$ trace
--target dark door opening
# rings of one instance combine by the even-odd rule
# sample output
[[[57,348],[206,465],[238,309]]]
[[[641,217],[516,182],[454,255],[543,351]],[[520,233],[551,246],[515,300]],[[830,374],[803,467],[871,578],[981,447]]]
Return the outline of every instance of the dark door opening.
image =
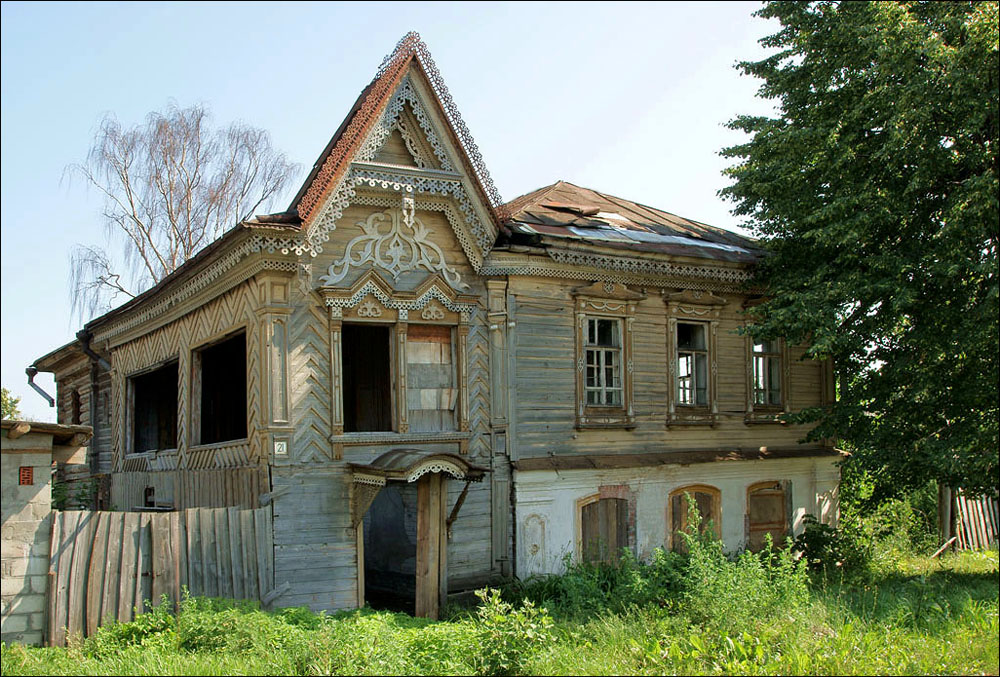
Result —
[[[416,485],[412,483],[389,483],[377,495],[364,517],[364,599],[371,608],[414,614],[416,597],[417,523],[418,506]]]

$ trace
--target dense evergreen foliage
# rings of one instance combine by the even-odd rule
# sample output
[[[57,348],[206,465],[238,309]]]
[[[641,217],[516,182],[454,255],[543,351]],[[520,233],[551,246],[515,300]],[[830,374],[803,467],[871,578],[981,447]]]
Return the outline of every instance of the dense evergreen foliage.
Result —
[[[918,487],[933,479],[974,492],[996,494],[998,466],[998,334],[998,248],[1000,241],[998,162],[998,2],[768,2],[757,15],[778,20],[782,28],[762,42],[775,53],[764,60],[739,64],[745,73],[762,79],[761,95],[776,102],[775,117],[738,117],[729,126],[751,134],[751,140],[722,152],[737,162],[728,172],[735,183],[723,191],[770,250],[755,284],[768,290],[768,300],[754,310],[751,334],[807,342],[812,358],[833,357],[839,377],[839,402],[832,410],[806,412],[803,419],[821,421],[813,437],[836,437],[851,446],[856,458],[878,480],[881,493]]]

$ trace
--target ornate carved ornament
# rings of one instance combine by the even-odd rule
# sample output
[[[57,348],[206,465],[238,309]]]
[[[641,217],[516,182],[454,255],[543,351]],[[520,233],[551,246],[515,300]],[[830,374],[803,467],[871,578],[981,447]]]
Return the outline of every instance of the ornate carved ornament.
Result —
[[[607,281],[603,282],[598,281],[586,286],[575,288],[571,293],[574,298],[577,312],[606,313],[616,315],[634,315],[636,303],[646,298],[644,294],[630,290],[623,284]]]
[[[496,222],[503,222],[502,201],[489,175],[482,157],[457,108],[426,46],[417,33],[411,32],[402,38],[392,53],[386,56],[378,70],[359,109],[354,114],[346,130],[341,135],[298,205],[299,212],[307,221],[320,206],[331,184],[336,182],[351,154],[367,138],[369,129],[397,85],[412,62],[416,62],[425,76],[446,120],[456,139],[488,204],[497,213]]]
[[[693,319],[703,319],[718,318],[720,310],[729,301],[708,291],[685,289],[678,292],[671,293],[667,292],[663,293],[664,300],[671,315],[682,317],[689,317]]]
[[[363,318],[377,318],[392,321],[408,321],[410,312],[425,312],[429,315],[420,319],[434,319],[456,323],[468,323],[478,308],[477,297],[457,294],[439,274],[432,274],[413,291],[396,291],[376,270],[370,270],[355,282],[350,289],[323,287],[319,289],[333,317],[342,317],[352,315]],[[382,312],[395,311],[383,317]]]
[[[741,291],[744,279],[749,279],[749,271],[718,266],[681,265],[657,260],[615,257],[578,252],[568,257],[556,250],[549,248],[545,257],[541,256],[494,251],[489,255],[479,273],[484,276],[532,276],[579,280],[600,280],[623,284],[632,284],[653,287],[677,287],[735,293]]]
[[[392,209],[370,215],[367,219],[356,224],[362,230],[362,234],[354,238],[346,245],[344,256],[329,266],[328,274],[320,277],[320,283],[332,287],[345,278],[352,268],[366,268],[372,266],[385,270],[396,280],[404,273],[421,269],[441,275],[449,285],[457,289],[468,289],[469,285],[462,281],[460,273],[448,263],[442,250],[431,238],[433,233],[415,214],[415,206],[413,198],[404,198],[403,209]]]

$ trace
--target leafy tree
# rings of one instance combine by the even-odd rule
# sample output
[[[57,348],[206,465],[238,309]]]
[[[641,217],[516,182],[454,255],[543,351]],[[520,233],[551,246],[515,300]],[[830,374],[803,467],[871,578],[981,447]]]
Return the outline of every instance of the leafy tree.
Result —
[[[90,316],[110,308],[120,297],[131,298],[163,279],[222,233],[253,214],[256,209],[280,193],[296,169],[283,154],[272,148],[268,132],[237,122],[225,128],[214,129],[207,108],[197,105],[183,109],[172,103],[163,111],[149,113],[144,124],[127,129],[110,113],[102,119],[85,163],[69,168],[103,193],[105,203],[103,215],[110,248],[93,245],[77,245],[72,255],[71,299],[74,311]]]
[[[20,401],[20,397],[15,397],[6,387],[0,387],[0,414],[0,418],[10,420],[20,419],[22,415],[18,407]]]
[[[852,445],[856,459],[877,478],[883,494],[914,487],[933,478],[973,492],[998,493],[998,246],[1000,239],[998,204],[998,2],[768,2],[756,15],[779,20],[781,29],[761,42],[776,52],[761,61],[740,63],[741,70],[764,81],[759,94],[776,102],[776,117],[739,117],[728,124],[751,135],[749,142],[722,151],[737,162],[727,172],[734,182],[721,193],[736,203],[734,213],[745,217],[770,252],[760,267],[756,285],[769,291],[766,302],[755,308],[747,331],[763,338],[785,337],[807,343],[810,358],[833,357],[839,376],[839,400],[832,409],[807,411],[800,419],[820,422],[811,438],[834,436]]]

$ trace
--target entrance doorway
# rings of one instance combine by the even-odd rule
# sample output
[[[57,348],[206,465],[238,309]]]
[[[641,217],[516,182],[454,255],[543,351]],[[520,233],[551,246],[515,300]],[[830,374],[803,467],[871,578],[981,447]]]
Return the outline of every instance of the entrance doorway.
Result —
[[[447,553],[447,486],[449,476],[469,482],[481,480],[486,471],[453,454],[424,454],[414,449],[401,449],[387,452],[368,465],[352,464],[352,522],[357,530],[358,604],[405,612],[418,616],[437,619],[448,590]],[[459,499],[454,510],[462,505]]]

